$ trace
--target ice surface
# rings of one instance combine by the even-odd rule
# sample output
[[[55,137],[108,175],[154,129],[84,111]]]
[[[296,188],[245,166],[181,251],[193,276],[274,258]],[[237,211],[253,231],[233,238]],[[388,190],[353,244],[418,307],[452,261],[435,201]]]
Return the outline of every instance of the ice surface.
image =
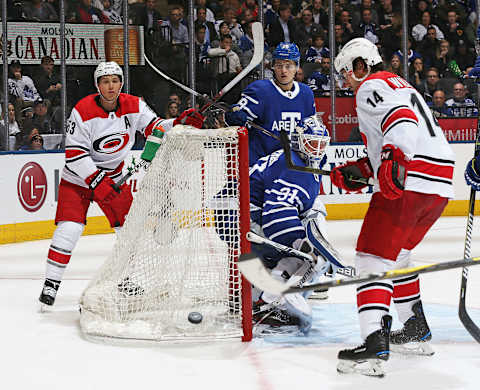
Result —
[[[461,273],[460,269],[422,275],[421,282],[423,302],[433,335],[432,345],[437,353],[432,357],[406,357],[393,354],[385,367],[387,375],[384,379],[369,378],[358,375],[340,375],[335,372],[337,350],[360,342],[355,306],[354,286],[331,289],[328,301],[313,301],[314,325],[309,337],[289,335],[260,337],[249,343],[232,341],[204,344],[158,344],[154,346],[116,346],[93,343],[83,339],[79,327],[78,298],[87,283],[112,248],[114,235],[83,236],[68,267],[53,311],[39,314],[38,296],[43,282],[48,240],[0,246],[0,390],[97,390],[150,389],[267,390],[380,389],[385,390],[480,389],[480,346],[468,334],[458,319],[457,313]],[[446,217],[439,220],[412,256],[419,264],[458,259],[463,257],[466,218]],[[348,265],[353,263],[355,240],[362,221],[329,221],[329,238],[343,255]],[[468,310],[476,322],[480,324],[480,266],[470,268],[467,302]],[[472,255],[480,256],[480,221],[475,220]]]

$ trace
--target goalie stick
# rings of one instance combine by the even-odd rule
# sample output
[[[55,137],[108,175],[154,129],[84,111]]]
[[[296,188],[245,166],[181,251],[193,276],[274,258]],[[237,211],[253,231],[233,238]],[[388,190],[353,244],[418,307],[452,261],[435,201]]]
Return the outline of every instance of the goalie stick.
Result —
[[[404,276],[441,271],[456,268],[471,266],[480,264],[480,257],[456,260],[419,266],[394,270],[383,272],[357,276],[350,279],[338,279],[326,282],[310,284],[302,287],[288,287],[283,283],[273,278],[268,271],[259,257],[252,253],[247,254],[241,254],[238,261],[238,266],[243,275],[254,285],[260,289],[276,295],[282,295],[292,293],[300,293],[311,290],[344,286],[367,282],[396,278],[400,276]]]
[[[468,268],[464,267],[462,271],[458,314],[459,318],[466,329],[475,340],[480,343],[480,329],[472,320],[466,309],[466,291],[468,279]],[[473,224],[475,204],[476,192],[472,187],[470,191],[469,207],[468,211],[464,250],[464,258],[467,259],[470,257],[471,249],[471,244]],[[474,153],[474,158],[478,157],[480,153],[480,119],[477,117],[477,130]],[[475,47],[478,56],[480,56],[480,36],[477,36]],[[480,93],[480,84],[476,87]],[[480,5],[480,1],[477,1],[477,6]]]
[[[246,235],[246,239],[252,243],[269,246],[279,251],[292,256],[300,257],[306,260],[313,265],[313,258],[308,254],[299,250],[290,247],[276,242],[256,234],[250,231]],[[333,258],[332,254],[327,256],[338,268],[336,272],[345,276],[352,277],[356,276],[356,271],[354,267],[349,266],[345,267],[341,263],[338,258]]]

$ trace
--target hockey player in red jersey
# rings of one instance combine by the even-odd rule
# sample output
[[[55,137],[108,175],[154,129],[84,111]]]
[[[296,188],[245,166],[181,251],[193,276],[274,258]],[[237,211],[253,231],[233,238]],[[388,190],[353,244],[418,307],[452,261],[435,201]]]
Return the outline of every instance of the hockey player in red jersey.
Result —
[[[180,123],[202,128],[204,117],[194,109],[184,111],[178,118],[162,120],[138,97],[120,92],[123,85],[123,71],[116,62],[101,62],[94,71],[94,81],[98,93],[86,97],[79,101],[72,111],[66,129],[65,163],[58,192],[58,201],[55,221],[57,225],[47,257],[46,277],[39,300],[45,305],[53,305],[60,282],[73,250],[83,231],[86,223],[86,217],[90,202],[95,201],[102,210],[113,228],[117,229],[121,227],[129,210],[132,200],[131,187],[125,183],[117,191],[114,187],[115,180],[121,177],[125,159],[130,151],[135,141],[135,132],[140,130],[147,139],[142,158],[151,162],[159,145],[159,140],[165,131]]]
[[[331,171],[331,181],[342,190],[355,191],[365,186],[350,179],[355,176],[374,179],[374,191],[357,241],[355,263],[358,273],[372,273],[407,267],[410,265],[410,252],[423,238],[435,221],[439,218],[449,199],[454,197],[452,182],[455,156],[440,127],[420,94],[406,81],[397,75],[383,71],[382,60],[375,45],[363,38],[357,38],[348,42],[342,49],[335,60],[335,68],[350,84],[355,91],[355,103],[361,135],[367,148],[368,157],[338,166]],[[361,333],[364,343],[359,347],[340,351],[337,370],[342,373],[359,372],[369,375],[383,375],[382,360],[388,360],[390,348],[405,351],[428,355],[434,354],[427,342],[432,338],[422,307],[418,274],[391,280],[360,284],[357,288],[357,303]],[[392,317],[388,314],[392,297],[403,327],[397,331],[390,332]],[[367,361],[371,364],[365,368],[360,364]]]

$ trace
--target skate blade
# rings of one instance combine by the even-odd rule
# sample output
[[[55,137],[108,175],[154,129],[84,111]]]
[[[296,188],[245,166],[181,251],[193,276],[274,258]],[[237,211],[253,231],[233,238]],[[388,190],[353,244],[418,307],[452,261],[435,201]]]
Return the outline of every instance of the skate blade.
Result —
[[[404,344],[396,344],[390,343],[390,350],[396,353],[407,355],[427,356],[431,356],[435,353],[429,343],[425,342],[411,342]]]
[[[354,361],[340,360],[337,366],[337,372],[343,374],[348,374],[357,373],[363,375],[381,378],[385,376],[385,372],[383,368],[382,361],[378,359],[368,359],[364,360]]]
[[[50,305],[44,304],[46,303],[39,302],[38,313],[47,313],[51,311],[52,306]]]
[[[258,337],[273,336],[281,335],[288,336],[298,336],[303,335],[297,326],[292,326],[288,325],[275,327],[273,326],[261,324],[256,324],[258,325],[254,325],[253,332],[254,336]]]

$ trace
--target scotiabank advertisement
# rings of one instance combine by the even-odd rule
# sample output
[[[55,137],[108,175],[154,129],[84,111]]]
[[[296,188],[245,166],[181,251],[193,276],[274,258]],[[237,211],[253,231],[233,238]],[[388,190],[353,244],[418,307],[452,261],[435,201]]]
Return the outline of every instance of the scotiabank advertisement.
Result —
[[[335,110],[336,114],[335,123],[335,127],[336,135],[335,142],[360,141],[358,131],[358,121],[354,105],[354,98],[348,97],[336,97]],[[474,141],[477,127],[477,118],[440,118],[438,121],[443,130],[448,141]],[[324,124],[331,130],[333,121],[331,110],[331,102],[330,98],[315,98],[317,111],[321,116]]]

